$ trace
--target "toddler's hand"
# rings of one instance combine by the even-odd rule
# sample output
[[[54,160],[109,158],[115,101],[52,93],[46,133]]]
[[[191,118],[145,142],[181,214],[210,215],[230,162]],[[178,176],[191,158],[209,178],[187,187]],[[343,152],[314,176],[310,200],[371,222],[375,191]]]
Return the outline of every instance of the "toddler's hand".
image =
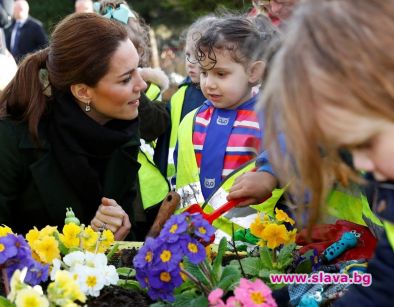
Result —
[[[237,207],[242,207],[253,204],[257,204],[261,199],[265,199],[275,188],[278,183],[276,177],[267,172],[260,172],[250,172],[243,174],[236,179],[227,197],[227,200],[231,200],[239,198],[246,198],[246,200],[240,203]]]

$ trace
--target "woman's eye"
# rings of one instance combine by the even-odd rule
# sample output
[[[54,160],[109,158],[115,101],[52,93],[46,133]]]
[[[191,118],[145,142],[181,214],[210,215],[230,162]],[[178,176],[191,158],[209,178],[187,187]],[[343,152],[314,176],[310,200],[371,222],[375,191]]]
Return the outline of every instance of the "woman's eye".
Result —
[[[124,84],[126,84],[131,81],[131,76],[128,76],[128,77],[122,80],[121,82]]]

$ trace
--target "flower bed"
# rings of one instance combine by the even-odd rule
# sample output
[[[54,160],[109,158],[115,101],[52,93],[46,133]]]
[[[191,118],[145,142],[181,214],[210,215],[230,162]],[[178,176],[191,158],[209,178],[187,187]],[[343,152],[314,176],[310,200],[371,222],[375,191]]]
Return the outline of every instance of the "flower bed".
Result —
[[[0,262],[4,284],[4,296],[0,298],[0,306],[76,306],[80,305],[95,306],[222,306],[276,306],[271,292],[286,285],[269,280],[272,273],[311,273],[336,267],[365,269],[365,264],[353,260],[334,265],[323,263],[324,257],[315,249],[310,249],[301,255],[295,242],[296,230],[292,228],[294,221],[283,211],[277,209],[274,216],[258,215],[250,228],[233,232],[231,241],[223,238],[218,245],[212,245],[215,229],[199,214],[184,213],[172,216],[166,223],[157,238],[148,238],[145,243],[115,243],[112,233],[107,230],[96,232],[89,227],[77,225],[73,219],[59,231],[56,227],[48,226],[40,230],[33,228],[25,237],[13,234],[11,229],[0,225]],[[317,305],[321,301],[326,302],[342,294],[346,287],[337,287],[329,285],[290,285],[288,290],[291,304],[300,306],[307,301]],[[348,237],[354,232],[345,232],[344,236]]]

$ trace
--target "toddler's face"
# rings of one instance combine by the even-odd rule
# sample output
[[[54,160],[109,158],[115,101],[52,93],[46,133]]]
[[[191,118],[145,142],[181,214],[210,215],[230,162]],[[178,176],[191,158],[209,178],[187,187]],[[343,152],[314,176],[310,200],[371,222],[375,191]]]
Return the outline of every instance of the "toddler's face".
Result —
[[[343,148],[347,149],[351,152],[355,168],[361,171],[372,172],[378,181],[394,180],[394,163],[392,163],[394,155],[394,122],[384,118],[358,114],[352,111],[332,106],[322,106],[318,112],[318,122],[323,132],[330,142],[339,148]]]
[[[252,87],[249,81],[250,77],[249,73],[245,69],[244,65],[235,62],[231,55],[228,51],[219,50],[215,49],[216,62],[215,64],[207,57],[200,63],[201,67],[200,86],[205,97],[211,101],[216,108],[235,109],[243,103],[252,98]]]
[[[198,62],[195,58],[194,52],[195,53],[194,45],[192,41],[188,40],[185,47],[185,62],[186,72],[189,77],[190,77],[192,82],[197,84],[200,83],[200,71],[199,67]]]

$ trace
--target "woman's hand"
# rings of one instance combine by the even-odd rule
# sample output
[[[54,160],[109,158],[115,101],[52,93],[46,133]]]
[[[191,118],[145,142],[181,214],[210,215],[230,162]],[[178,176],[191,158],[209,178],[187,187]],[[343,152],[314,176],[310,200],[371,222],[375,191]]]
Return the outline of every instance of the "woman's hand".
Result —
[[[115,200],[103,197],[102,202],[97,211],[95,216],[91,222],[91,227],[96,231],[103,228],[111,230],[114,234],[115,240],[124,240],[129,233],[131,228],[131,224],[128,216],[121,206],[119,206]]]
[[[239,176],[235,181],[227,197],[227,200],[231,200],[241,198],[246,198],[246,200],[240,203],[237,207],[241,207],[253,204],[258,204],[261,200],[266,198],[275,188],[278,182],[274,176],[267,172],[260,172],[251,172],[245,173]]]

